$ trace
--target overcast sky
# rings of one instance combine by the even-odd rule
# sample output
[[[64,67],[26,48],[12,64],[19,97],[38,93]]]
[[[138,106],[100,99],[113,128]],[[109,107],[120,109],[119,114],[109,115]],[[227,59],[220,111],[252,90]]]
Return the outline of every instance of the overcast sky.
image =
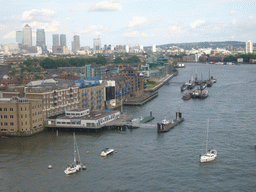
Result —
[[[132,45],[140,44],[144,46],[157,45],[172,43],[197,42],[210,41],[246,41],[251,40],[256,43],[256,0],[169,0],[83,0],[85,1],[75,0],[70,1],[64,0],[0,0],[0,44],[15,42],[15,31],[20,30],[27,24],[31,26],[33,33],[33,45],[35,45],[36,29],[42,28],[45,29],[47,46],[52,47],[52,34],[67,34],[67,46],[71,48],[71,42],[73,35],[80,35],[80,42],[81,46],[88,46],[92,47],[94,38],[101,36],[102,44],[123,45],[125,44]]]

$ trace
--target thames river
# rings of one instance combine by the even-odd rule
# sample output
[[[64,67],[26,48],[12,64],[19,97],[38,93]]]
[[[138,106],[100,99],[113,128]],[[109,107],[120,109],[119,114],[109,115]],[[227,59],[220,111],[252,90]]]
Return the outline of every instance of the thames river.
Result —
[[[179,75],[170,80],[170,84],[164,86],[158,90],[160,96],[141,107],[125,107],[124,110],[135,118],[142,116],[148,116],[151,110],[155,119],[137,129],[118,130],[95,132],[77,132],[76,137],[82,162],[88,168],[71,176],[64,173],[65,166],[73,161],[73,136],[71,132],[59,132],[58,136],[53,132],[44,132],[31,137],[0,139],[0,191],[26,192],[43,191],[156,191],[256,191],[256,69],[256,65],[219,65],[187,63],[185,68],[179,69]],[[211,87],[205,89],[209,91],[209,97],[203,100],[193,99],[184,101],[180,98],[184,95],[180,91],[181,84],[197,75],[199,80],[209,78],[209,72],[218,81]],[[204,141],[208,117],[209,119],[209,148],[218,150],[218,156],[215,161],[204,163],[199,163],[199,157]],[[176,111],[182,112],[185,121],[166,133],[157,134],[156,123],[164,118],[173,119]],[[106,157],[100,157],[101,150],[106,147],[113,148],[118,152]],[[53,169],[47,169],[48,165],[52,165]]]

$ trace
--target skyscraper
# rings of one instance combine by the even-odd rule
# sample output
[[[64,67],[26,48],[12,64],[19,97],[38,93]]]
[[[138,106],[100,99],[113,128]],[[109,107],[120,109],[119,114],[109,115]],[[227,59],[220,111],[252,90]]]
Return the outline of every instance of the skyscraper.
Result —
[[[59,46],[60,45],[59,40],[59,34],[54,34],[52,35],[53,41],[53,46]]]
[[[37,29],[36,38],[36,46],[40,46],[42,49],[42,53],[45,53],[46,51],[45,35],[45,33],[44,29]]]
[[[60,46],[66,46],[66,35],[65,34],[61,34],[60,37]]]
[[[75,53],[80,50],[80,36],[76,35],[74,35],[72,43],[72,52]]]
[[[32,32],[31,28],[27,23],[23,29],[23,46],[28,47],[32,46]]]
[[[94,38],[93,41],[93,50],[96,51],[101,49],[101,40],[100,35],[98,38]]]
[[[253,53],[253,43],[249,40],[250,41],[246,42],[245,51],[246,54],[251,53]]]
[[[18,44],[20,49],[21,47],[22,49],[23,39],[23,31],[16,31],[16,41]]]

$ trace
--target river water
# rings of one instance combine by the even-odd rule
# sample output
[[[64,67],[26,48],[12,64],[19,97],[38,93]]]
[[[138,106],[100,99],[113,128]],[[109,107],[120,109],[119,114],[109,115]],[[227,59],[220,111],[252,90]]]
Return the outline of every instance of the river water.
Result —
[[[142,107],[124,107],[125,111],[136,118],[142,116],[148,116],[151,109],[155,119],[140,128],[132,130],[116,130],[97,132],[77,132],[76,137],[82,162],[87,166],[87,170],[68,176],[63,172],[67,164],[71,163],[73,159],[73,137],[71,132],[59,132],[58,136],[53,132],[44,132],[28,138],[18,138],[0,139],[0,191],[115,191],[256,191],[256,152],[255,148],[256,142],[256,105],[256,65],[235,65],[231,66],[188,63],[185,68],[179,69],[179,75],[173,78],[169,85],[165,85],[159,89],[159,96]],[[212,76],[217,78],[217,82],[211,88],[206,88],[209,92],[209,97],[204,100],[193,99],[185,101],[181,100],[182,94],[179,87],[197,73],[198,79],[209,77],[209,70]],[[210,122],[209,129],[209,147],[218,150],[218,156],[216,160],[208,163],[199,163],[199,156],[202,149],[206,131],[208,117]],[[164,118],[173,119],[176,111],[182,111],[185,121],[166,133],[157,134],[156,123]],[[106,147],[113,148],[118,152],[104,158],[100,156],[101,150]],[[52,165],[53,169],[47,169],[48,165]]]

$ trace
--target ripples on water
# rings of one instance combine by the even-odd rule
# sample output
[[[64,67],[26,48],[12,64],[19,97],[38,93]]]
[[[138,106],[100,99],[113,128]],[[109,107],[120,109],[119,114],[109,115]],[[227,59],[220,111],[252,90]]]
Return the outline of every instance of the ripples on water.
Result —
[[[53,132],[46,132],[27,138],[13,138],[0,140],[0,190],[5,191],[255,191],[256,185],[256,152],[254,146],[256,142],[255,137],[256,133],[255,128],[255,102],[256,65],[225,66],[204,64],[186,64],[186,68],[180,70],[179,75],[171,80],[170,85],[162,87],[159,91],[159,96],[142,107],[124,107],[128,114],[133,114],[134,118],[149,115],[149,110],[153,111],[154,120],[141,128],[133,130],[119,131],[105,131],[96,133],[76,132],[82,162],[87,166],[87,170],[68,176],[63,172],[66,165],[73,161],[73,140],[72,133],[60,132],[57,138]],[[212,76],[217,77],[217,83],[208,89],[210,96],[204,100],[193,100],[183,101],[180,89],[181,84],[190,79],[191,75],[195,76],[196,70],[199,80],[202,73],[204,79],[208,77],[209,68]],[[208,117],[210,118],[209,141],[209,147],[215,147],[218,151],[218,156],[215,161],[203,164],[199,162],[199,156],[204,140]],[[185,121],[166,134],[157,134],[155,124],[165,118],[174,119],[176,110],[180,110],[183,114]],[[116,149],[117,153],[104,158],[100,157],[100,151],[107,146]],[[54,167],[50,170],[46,168],[50,164]]]

